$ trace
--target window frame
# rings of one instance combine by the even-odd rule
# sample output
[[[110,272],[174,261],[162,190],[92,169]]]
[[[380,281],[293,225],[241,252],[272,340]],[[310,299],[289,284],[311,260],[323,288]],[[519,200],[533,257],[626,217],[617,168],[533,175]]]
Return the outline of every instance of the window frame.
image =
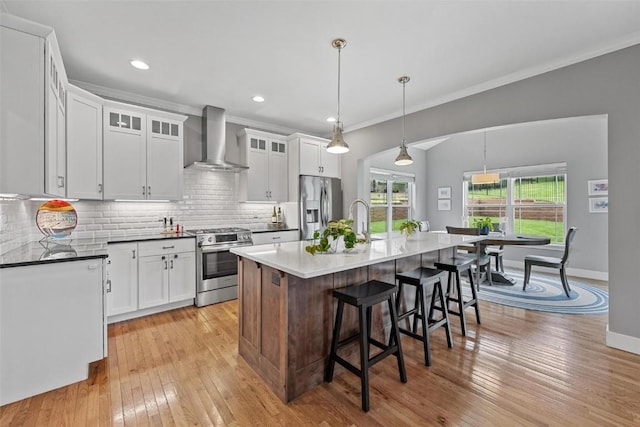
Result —
[[[557,209],[562,209],[562,233],[555,236],[561,241],[552,241],[551,245],[556,246],[564,246],[564,241],[567,228],[568,206],[567,202],[568,186],[567,168],[566,163],[553,163],[555,164],[534,165],[492,170],[486,172],[494,172],[499,173],[500,179],[506,181],[506,204],[485,204],[484,207],[494,207],[498,209],[504,210],[507,220],[507,233],[514,233],[514,228],[516,219],[516,210],[528,206],[534,206],[534,204],[528,204],[516,203],[516,188],[515,181],[530,178],[554,177],[562,176],[564,183],[564,187],[563,198],[554,203],[536,204],[535,207],[551,207]],[[462,206],[463,216],[463,220],[470,218],[469,202],[469,184],[471,177],[475,172],[465,172],[463,176]]]
[[[371,184],[373,180],[382,181],[386,181],[386,202],[384,205],[380,204],[375,205],[371,203],[371,190],[369,190],[369,201],[370,209],[386,207],[385,232],[393,232],[393,207],[406,207],[408,212],[407,219],[412,220],[414,216],[414,211],[416,195],[415,174],[374,168],[370,169],[369,189],[371,189]],[[406,205],[394,205],[393,200],[393,184],[399,182],[408,183],[408,188],[407,190],[408,198]],[[372,222],[370,217],[369,222],[369,229],[371,229]]]

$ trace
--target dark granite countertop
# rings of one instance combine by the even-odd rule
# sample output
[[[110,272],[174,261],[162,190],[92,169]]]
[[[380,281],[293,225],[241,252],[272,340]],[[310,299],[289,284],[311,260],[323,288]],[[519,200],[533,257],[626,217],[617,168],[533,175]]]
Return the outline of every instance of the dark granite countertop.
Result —
[[[181,233],[175,234],[150,233],[148,234],[144,234],[124,236],[116,236],[108,238],[108,243],[112,244],[117,243],[122,243],[142,241],[155,240],[168,240],[188,238],[195,238],[195,235]]]
[[[107,258],[107,243],[106,239],[80,239],[56,243],[52,242],[37,242],[29,243],[0,255],[0,268],[6,268],[51,263],[103,258]]]
[[[194,236],[186,234],[171,234],[167,235],[157,233],[153,234],[145,234],[107,238],[83,239],[62,239],[58,241],[42,242],[33,242],[9,251],[0,255],[0,268],[6,268],[60,262],[65,262],[90,259],[108,258],[107,245],[117,243],[156,240],[166,240],[186,238],[194,238]]]

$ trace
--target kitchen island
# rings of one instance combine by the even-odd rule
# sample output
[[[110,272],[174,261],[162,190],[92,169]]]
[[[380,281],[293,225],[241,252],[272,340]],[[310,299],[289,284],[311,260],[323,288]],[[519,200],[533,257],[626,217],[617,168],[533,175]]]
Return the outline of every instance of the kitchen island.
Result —
[[[389,235],[387,239],[377,240],[365,245],[358,245],[350,253],[321,254],[311,255],[304,250],[309,243],[304,241],[252,246],[230,249],[238,257],[239,309],[239,353],[283,402],[290,401],[323,381],[324,369],[329,350],[336,306],[332,296],[332,290],[374,279],[390,283],[395,283],[395,273],[407,271],[422,266],[432,266],[438,259],[452,255],[457,245],[482,240],[482,236],[453,235],[438,233],[418,233],[412,240]],[[379,339],[384,339],[388,307],[383,304],[375,308],[372,321],[372,334]],[[350,335],[357,326],[356,310],[346,306],[343,322],[342,337]],[[357,347],[355,342],[353,347],[345,348],[345,358],[357,357]]]

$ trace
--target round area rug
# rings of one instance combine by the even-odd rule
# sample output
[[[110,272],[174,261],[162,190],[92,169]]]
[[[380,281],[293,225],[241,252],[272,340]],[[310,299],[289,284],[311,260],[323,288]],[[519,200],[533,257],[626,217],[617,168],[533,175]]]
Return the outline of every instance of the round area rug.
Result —
[[[505,273],[517,281],[515,286],[495,284],[491,287],[486,281],[482,284],[478,295],[478,299],[514,307],[549,312],[571,314],[608,314],[608,291],[569,279],[571,291],[570,298],[566,298],[559,276],[543,274],[532,271],[529,284],[523,293],[522,286],[524,279],[523,272],[510,270]],[[468,285],[463,287],[464,296],[469,297],[471,292]]]

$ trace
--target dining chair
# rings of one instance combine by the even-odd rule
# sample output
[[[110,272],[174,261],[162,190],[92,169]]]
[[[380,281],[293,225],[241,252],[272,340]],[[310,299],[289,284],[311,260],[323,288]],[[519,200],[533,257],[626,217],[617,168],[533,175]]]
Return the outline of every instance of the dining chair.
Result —
[[[487,279],[490,285],[493,285],[491,274],[491,257],[486,254],[481,255],[478,259],[477,254],[477,246],[473,244],[463,244],[456,246],[460,249],[474,255],[474,263],[478,269],[478,274],[477,287],[479,290],[480,284],[480,272],[485,271]],[[447,233],[452,234],[475,235],[480,235],[480,230],[476,227],[462,227],[446,226]]]
[[[485,250],[488,255],[494,258],[496,267],[495,270],[504,273],[503,257],[504,249],[504,245],[500,245],[498,246],[486,246]],[[501,228],[499,223],[493,223],[493,232],[502,232]]]
[[[566,268],[568,261],[572,244],[577,228],[575,227],[570,227],[565,238],[565,248],[562,258],[545,256],[527,255],[524,260],[525,262],[525,274],[524,278],[523,291],[525,291],[530,278],[531,270],[532,265],[550,268],[557,268],[560,272],[560,277],[566,296],[570,299],[570,291],[571,291],[566,274]]]

